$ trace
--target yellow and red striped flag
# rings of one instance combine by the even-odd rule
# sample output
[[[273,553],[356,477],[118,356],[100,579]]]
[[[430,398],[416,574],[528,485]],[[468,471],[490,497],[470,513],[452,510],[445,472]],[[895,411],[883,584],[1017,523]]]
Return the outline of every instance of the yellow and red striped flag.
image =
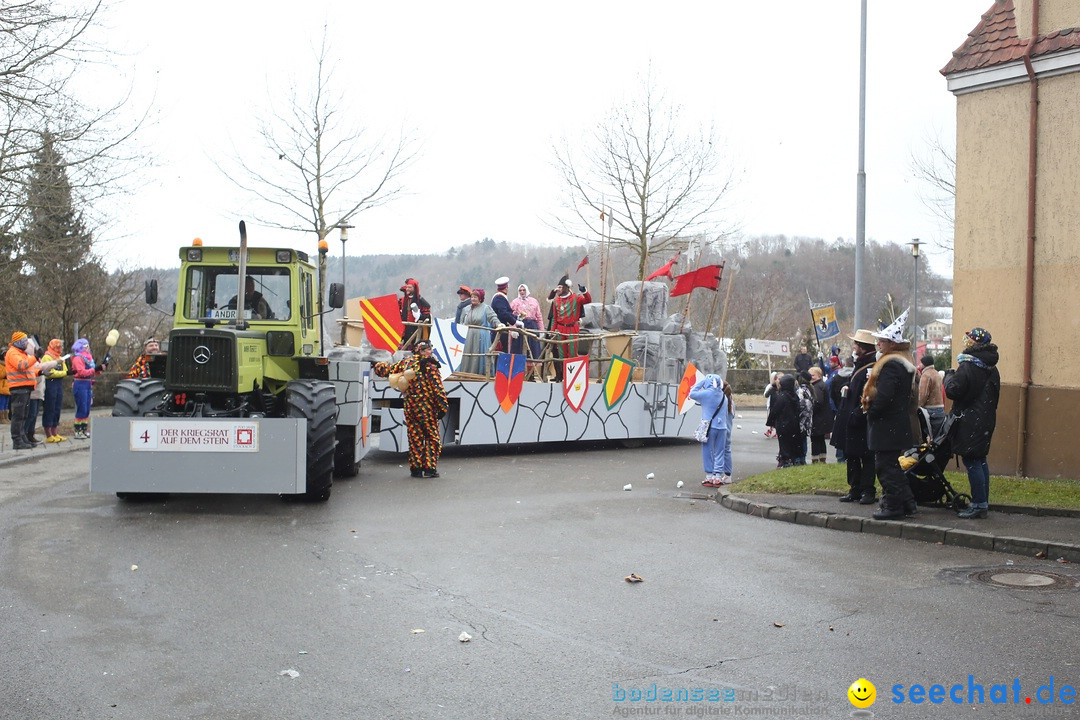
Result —
[[[364,324],[365,332],[370,343],[374,348],[394,352],[399,348],[404,331],[404,325],[400,318],[399,309],[396,296],[392,294],[382,296],[373,298],[360,298],[361,313]]]

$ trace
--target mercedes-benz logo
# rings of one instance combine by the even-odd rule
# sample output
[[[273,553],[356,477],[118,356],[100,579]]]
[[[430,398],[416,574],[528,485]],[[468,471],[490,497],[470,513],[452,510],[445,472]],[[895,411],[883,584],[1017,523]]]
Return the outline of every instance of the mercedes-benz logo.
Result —
[[[193,358],[196,363],[202,365],[210,361],[210,351],[208,347],[204,345],[200,345],[195,348],[193,352]]]

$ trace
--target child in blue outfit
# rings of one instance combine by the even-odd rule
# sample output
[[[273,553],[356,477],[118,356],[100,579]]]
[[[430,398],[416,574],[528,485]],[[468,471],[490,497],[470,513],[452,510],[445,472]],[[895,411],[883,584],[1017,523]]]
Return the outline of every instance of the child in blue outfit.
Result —
[[[730,386],[718,375],[708,374],[690,390],[689,397],[701,405],[703,419],[711,419],[708,440],[702,444],[702,451],[705,479],[702,483],[703,487],[715,488],[731,482],[732,465],[731,448],[731,432],[734,413]]]

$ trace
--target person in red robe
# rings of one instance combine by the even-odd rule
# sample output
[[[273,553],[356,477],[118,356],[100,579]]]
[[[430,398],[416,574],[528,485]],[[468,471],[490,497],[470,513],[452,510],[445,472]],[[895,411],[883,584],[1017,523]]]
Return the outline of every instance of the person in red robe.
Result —
[[[560,384],[563,380],[564,362],[567,358],[573,358],[582,354],[582,348],[577,339],[580,334],[580,320],[584,313],[584,305],[591,302],[591,296],[585,285],[578,285],[579,293],[574,293],[568,276],[563,275],[551,298],[551,308],[550,329],[559,342],[555,346],[555,378]]]

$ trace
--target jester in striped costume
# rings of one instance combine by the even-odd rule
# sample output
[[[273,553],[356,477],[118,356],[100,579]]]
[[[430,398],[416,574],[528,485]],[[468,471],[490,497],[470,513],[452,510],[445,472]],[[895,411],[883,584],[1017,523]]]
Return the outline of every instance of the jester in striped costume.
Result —
[[[551,300],[551,329],[562,341],[555,346],[555,368],[556,382],[562,383],[565,359],[582,355],[577,339],[580,332],[580,319],[584,314],[584,305],[591,302],[591,296],[584,285],[578,285],[580,294],[572,293],[571,282],[565,274],[560,280]]]
[[[374,364],[374,373],[381,378],[400,373],[405,377],[413,376],[404,389],[404,416],[408,439],[410,472],[412,477],[439,477],[437,465],[442,449],[439,421],[448,412],[448,401],[439,370],[440,363],[433,355],[433,347],[430,341],[422,340],[416,344],[413,355],[396,363],[380,362]]]

